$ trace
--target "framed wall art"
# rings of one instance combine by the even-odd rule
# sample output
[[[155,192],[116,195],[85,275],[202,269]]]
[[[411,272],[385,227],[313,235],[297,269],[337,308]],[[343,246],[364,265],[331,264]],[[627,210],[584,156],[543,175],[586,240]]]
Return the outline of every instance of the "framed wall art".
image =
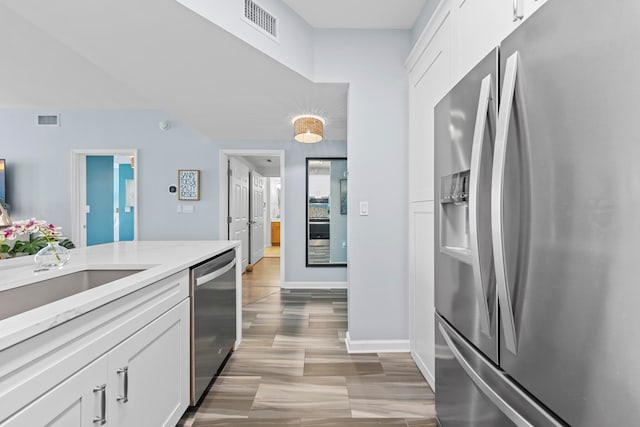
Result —
[[[178,200],[200,200],[200,170],[178,170],[178,182],[179,186],[178,191]]]

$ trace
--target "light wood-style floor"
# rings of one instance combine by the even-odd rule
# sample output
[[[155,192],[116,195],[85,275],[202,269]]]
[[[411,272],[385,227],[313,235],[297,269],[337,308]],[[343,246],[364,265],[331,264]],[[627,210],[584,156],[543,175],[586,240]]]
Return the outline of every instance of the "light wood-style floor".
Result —
[[[436,427],[434,396],[409,354],[348,354],[344,343],[347,325],[346,290],[281,290],[279,286],[279,258],[264,258],[254,266],[253,272],[243,274],[243,342],[231,356],[222,372],[198,407],[188,411],[178,425],[182,427],[247,426],[294,426],[327,427],[368,426]]]
[[[264,250],[264,257],[275,257],[279,258],[280,256],[280,246],[269,246],[271,247],[266,247]]]

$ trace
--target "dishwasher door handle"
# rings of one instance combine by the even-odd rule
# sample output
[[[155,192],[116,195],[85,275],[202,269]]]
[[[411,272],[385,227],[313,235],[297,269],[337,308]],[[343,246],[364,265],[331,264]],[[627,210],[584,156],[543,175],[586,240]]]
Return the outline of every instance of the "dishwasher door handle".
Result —
[[[203,276],[196,278],[195,282],[195,286],[198,287],[215,279],[221,276],[230,270],[234,267],[236,262],[235,258],[225,266],[213,272]]]

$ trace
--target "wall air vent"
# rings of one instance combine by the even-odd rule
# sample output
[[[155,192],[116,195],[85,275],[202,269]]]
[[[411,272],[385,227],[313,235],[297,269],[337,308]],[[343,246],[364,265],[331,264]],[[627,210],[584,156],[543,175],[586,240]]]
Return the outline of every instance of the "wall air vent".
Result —
[[[274,38],[277,38],[277,19],[272,15],[252,0],[244,0],[244,17],[250,22],[256,26],[262,31]]]
[[[38,115],[37,118],[37,122],[38,126],[59,126],[59,115]]]

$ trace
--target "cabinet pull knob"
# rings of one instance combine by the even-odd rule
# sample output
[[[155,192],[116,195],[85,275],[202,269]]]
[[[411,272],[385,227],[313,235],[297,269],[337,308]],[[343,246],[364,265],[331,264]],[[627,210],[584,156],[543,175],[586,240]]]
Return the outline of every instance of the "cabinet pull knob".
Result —
[[[93,390],[94,393],[100,393],[100,415],[93,418],[93,423],[95,424],[102,425],[106,424],[106,384],[102,384],[102,385],[94,387]]]
[[[123,403],[127,403],[128,401],[128,367],[124,367],[119,369],[115,372],[119,375],[124,374],[123,383],[123,394],[116,397],[116,401]]]

